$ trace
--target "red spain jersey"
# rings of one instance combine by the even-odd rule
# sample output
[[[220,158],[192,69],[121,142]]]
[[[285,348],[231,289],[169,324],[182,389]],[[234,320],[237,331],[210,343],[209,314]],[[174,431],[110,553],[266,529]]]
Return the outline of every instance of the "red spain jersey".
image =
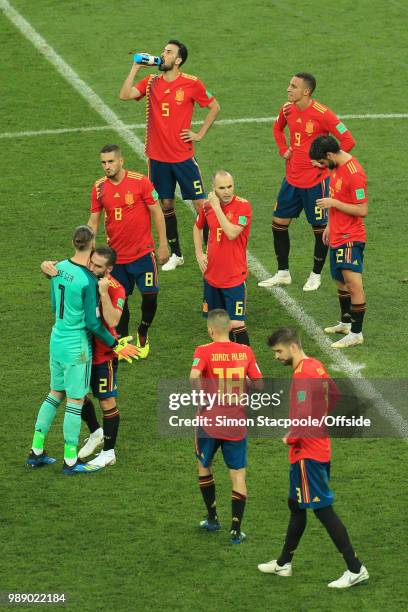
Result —
[[[208,265],[204,277],[211,286],[218,288],[228,288],[242,284],[248,275],[246,252],[251,222],[252,210],[250,202],[238,196],[234,196],[229,204],[222,204],[222,210],[229,221],[233,224],[244,228],[237,238],[230,241],[223,231],[212,207],[205,201],[196,219],[196,226],[201,230],[207,222],[210,231],[207,248]]]
[[[354,139],[346,127],[331,110],[315,100],[311,100],[309,106],[305,109],[301,110],[293,103],[284,115],[282,106],[273,127],[273,134],[281,156],[285,153],[288,148],[284,127],[288,126],[289,132],[289,143],[292,150],[291,156],[286,162],[286,180],[293,186],[303,188],[309,188],[315,185],[328,176],[328,169],[313,166],[309,154],[311,144],[318,136],[331,134],[339,140],[341,149],[347,152],[351,150],[355,143]]]
[[[140,81],[134,86],[142,95],[135,100],[140,100],[146,95],[146,156],[150,159],[171,163],[181,162],[194,156],[194,147],[192,142],[184,142],[179,135],[183,129],[190,129],[195,102],[201,107],[206,107],[214,100],[214,96],[209,92],[198,78],[181,72],[178,77],[170,82],[166,81],[163,76],[150,75]]]
[[[239,405],[239,400],[246,391],[246,376],[252,380],[262,379],[262,375],[253,352],[249,346],[228,341],[229,342],[214,342],[196,347],[194,354],[192,368],[200,371],[203,390],[219,399],[210,410],[204,407],[200,414],[208,417],[209,423],[203,427],[209,436],[215,438],[229,440],[240,440],[246,436],[246,424],[229,424],[224,422],[224,418],[235,419],[246,419],[246,412],[245,407]]]
[[[290,393],[290,419],[306,419],[309,417],[319,419],[332,410],[339,397],[339,391],[321,362],[313,358],[304,358],[294,370]],[[329,462],[331,454],[330,438],[326,434],[324,424],[322,428],[299,426],[293,425],[287,441],[290,446],[289,453],[289,462],[293,463],[306,458],[322,462]],[[314,431],[318,437],[312,437]]]
[[[121,312],[122,312],[126,298],[124,287],[115,279],[109,275],[109,284],[108,293],[114,308]],[[116,355],[111,348],[110,348],[94,335],[93,340],[93,356],[92,363],[95,365],[111,360]],[[106,322],[103,315],[101,302],[99,305],[101,317],[101,320],[105,328],[117,339],[118,336],[114,327],[110,327]]]
[[[368,202],[367,191],[367,182],[366,175],[362,167],[353,156],[349,161],[342,165],[335,168],[331,173],[330,178],[329,189],[330,197],[348,204],[358,204]],[[334,207],[329,208],[329,226],[330,246],[334,248],[348,242],[366,242],[366,233],[364,223],[362,217],[353,216],[341,211]]]
[[[91,198],[91,213],[105,211],[105,229],[109,246],[115,250],[117,255],[117,263],[122,264],[131,262],[154,250],[154,242],[151,230],[151,221],[149,206],[155,205],[158,197],[153,185],[146,176],[132,171],[125,171],[125,176],[119,184],[115,184],[106,177],[99,179],[93,186]]]

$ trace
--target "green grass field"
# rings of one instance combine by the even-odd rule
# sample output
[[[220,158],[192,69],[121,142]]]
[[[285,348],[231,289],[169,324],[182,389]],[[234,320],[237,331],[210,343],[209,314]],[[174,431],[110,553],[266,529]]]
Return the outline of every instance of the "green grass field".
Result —
[[[186,265],[173,273],[161,273],[159,310],[150,334],[152,350],[148,360],[119,370],[121,426],[117,443],[117,465],[89,478],[66,479],[61,476],[62,444],[62,410],[47,441],[47,450],[59,458],[58,465],[36,472],[24,468],[37,410],[48,388],[48,340],[52,322],[48,282],[39,272],[39,262],[47,258],[63,258],[71,254],[71,228],[87,220],[92,182],[102,175],[98,152],[108,141],[123,145],[128,168],[145,172],[145,163],[115,129],[46,133],[55,130],[107,126],[106,122],[2,13],[0,19],[4,79],[0,101],[0,138],[3,154],[1,189],[3,288],[0,308],[3,332],[3,356],[2,499],[0,530],[2,568],[0,586],[2,592],[67,592],[69,610],[215,610],[336,610],[396,611],[407,607],[406,478],[401,467],[408,457],[406,440],[397,437],[378,440],[333,440],[332,482],[338,512],[348,526],[354,544],[372,576],[367,586],[334,593],[325,586],[343,572],[342,560],[311,513],[308,529],[295,558],[294,576],[288,581],[258,573],[256,565],[279,554],[287,523],[287,451],[279,440],[257,439],[250,442],[248,476],[249,498],[243,524],[249,540],[239,547],[229,547],[230,484],[220,456],[215,465],[220,517],[224,529],[216,534],[200,533],[195,526],[205,513],[197,485],[193,440],[159,438],[156,423],[156,393],[158,380],[187,377],[196,344],[207,342],[205,323],[200,315],[202,283],[192,247],[190,209],[178,202],[178,217]],[[301,69],[315,73],[318,83],[316,98],[341,115],[381,114],[389,117],[344,120],[357,140],[355,154],[367,171],[370,195],[365,278],[368,307],[365,328],[366,343],[346,353],[350,362],[366,364],[361,374],[367,379],[404,378],[406,346],[406,260],[404,144],[408,137],[408,119],[388,116],[407,111],[406,57],[408,5],[403,1],[339,0],[336,4],[318,5],[310,0],[222,4],[217,2],[123,3],[100,0],[13,0],[12,5],[126,124],[144,123],[144,104],[121,103],[117,94],[130,65],[132,51],[159,52],[170,37],[184,40],[191,53],[185,71],[199,76],[223,106],[219,119],[273,117],[284,100],[288,79]],[[235,177],[237,193],[251,200],[254,210],[249,249],[271,273],[275,267],[269,219],[283,172],[267,121],[215,125],[195,151],[207,185],[213,170],[226,166]],[[291,271],[295,282],[286,291],[321,328],[337,320],[337,296],[327,268],[320,291],[305,295],[301,288],[310,270],[313,237],[303,218],[292,225]],[[268,377],[287,377],[289,372],[274,362],[264,341],[273,328],[285,324],[300,326],[270,294],[257,288],[257,279],[251,275],[248,284],[248,328],[262,370]],[[334,376],[345,374],[333,369],[333,356],[323,351],[315,335],[302,330],[306,352],[324,361]],[[136,294],[132,302],[133,332],[138,318],[139,298]],[[143,141],[143,129],[135,129],[134,134]],[[205,111],[196,110],[195,119],[203,118]]]

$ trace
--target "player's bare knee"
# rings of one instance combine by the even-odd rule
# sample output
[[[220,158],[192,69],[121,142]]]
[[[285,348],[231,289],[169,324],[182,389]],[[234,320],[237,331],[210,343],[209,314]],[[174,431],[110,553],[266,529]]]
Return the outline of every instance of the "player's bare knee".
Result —
[[[50,388],[49,394],[61,401],[65,396],[65,392],[63,391],[58,391],[51,389]]]
[[[175,201],[174,199],[163,199],[161,200],[160,200],[163,211],[171,210],[173,207],[174,209]]]
[[[100,399],[100,406],[103,411],[107,411],[112,409],[115,408],[116,404],[116,399],[113,397],[109,397],[111,398]]]
[[[200,200],[192,200],[192,203],[197,213],[199,213],[200,210],[203,204],[204,200],[202,199]]]
[[[231,320],[231,329],[237,329],[235,328],[245,327],[245,321]]]
[[[336,281],[337,289],[343,291],[348,291],[348,288],[346,283],[341,282],[337,280]]]
[[[204,467],[200,461],[198,459],[197,463],[199,476],[207,476],[211,475],[212,471],[211,470],[211,466],[209,467]]]
[[[273,216],[273,221],[281,225],[288,226],[289,226],[292,220],[293,219],[282,218],[278,218],[280,217]]]
[[[241,486],[245,486],[246,480],[246,472],[245,468],[240,468],[242,469],[230,469],[229,472],[232,483],[234,487],[241,485]]]

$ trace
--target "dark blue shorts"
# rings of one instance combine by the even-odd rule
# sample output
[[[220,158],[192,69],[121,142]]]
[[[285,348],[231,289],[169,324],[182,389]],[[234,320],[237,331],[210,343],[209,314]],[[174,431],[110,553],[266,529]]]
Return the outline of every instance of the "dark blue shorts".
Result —
[[[117,397],[117,379],[118,359],[115,357],[114,359],[98,364],[93,364],[91,374],[91,387],[94,397],[101,399],[105,399],[111,397]]]
[[[178,183],[184,200],[200,200],[206,198],[203,182],[199,167],[194,157],[181,162],[171,163],[157,161],[152,159],[148,160],[148,175],[155,188],[158,193],[160,199],[174,199],[175,195],[176,184]]]
[[[125,290],[127,296],[132,294],[136,283],[141,293],[156,293],[159,291],[157,267],[155,256],[153,251],[132,262],[124,264],[115,264],[111,273],[113,277],[121,283]]]
[[[327,225],[328,217],[328,211],[319,209],[316,205],[316,200],[329,195],[329,178],[327,178],[310,188],[301,188],[292,186],[284,178],[277,198],[277,202],[272,216],[274,216],[286,219],[298,218],[303,209],[308,222],[312,225]]]
[[[226,310],[229,315],[231,320],[245,321],[246,315],[246,284],[245,282],[233,287],[227,288],[216,288],[211,285],[204,279],[203,317],[207,317],[209,311],[219,308]]]
[[[358,273],[363,273],[363,264],[365,243],[361,242],[349,242],[334,248],[330,247],[330,267],[331,275],[333,279],[342,283],[346,283],[345,282],[341,269],[348,269]]]
[[[321,462],[310,459],[302,459],[290,465],[290,480],[289,497],[297,501],[300,508],[310,508],[314,509],[323,508],[332,505],[335,496],[329,487],[330,467],[330,462]]]
[[[229,469],[241,469],[246,467],[247,463],[247,438],[237,441],[225,440],[208,437],[199,437],[199,431],[196,435],[196,456],[202,465],[207,468],[211,466],[214,457],[219,447],[221,447],[223,458],[226,465]]]

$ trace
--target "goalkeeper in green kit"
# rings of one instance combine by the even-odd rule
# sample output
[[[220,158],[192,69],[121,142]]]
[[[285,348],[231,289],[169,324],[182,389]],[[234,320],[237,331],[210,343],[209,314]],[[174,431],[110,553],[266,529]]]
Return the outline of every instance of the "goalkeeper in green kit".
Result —
[[[37,417],[31,451],[25,464],[34,468],[54,463],[55,459],[48,456],[44,449],[44,442],[55,417],[58,408],[66,395],[66,403],[63,427],[64,441],[64,474],[88,473],[99,470],[99,466],[92,466],[78,462],[77,449],[81,424],[81,412],[84,399],[89,387],[92,363],[92,335],[94,334],[116,353],[129,361],[138,355],[137,347],[129,343],[129,337],[118,340],[103,326],[99,313],[98,279],[88,270],[87,266],[93,246],[94,234],[90,226],[82,225],[75,229],[72,242],[76,252],[72,258],[59,262],[56,266],[58,274],[51,279],[51,297],[52,307],[56,317],[50,340],[50,366],[51,378],[50,391],[41,406]]]

